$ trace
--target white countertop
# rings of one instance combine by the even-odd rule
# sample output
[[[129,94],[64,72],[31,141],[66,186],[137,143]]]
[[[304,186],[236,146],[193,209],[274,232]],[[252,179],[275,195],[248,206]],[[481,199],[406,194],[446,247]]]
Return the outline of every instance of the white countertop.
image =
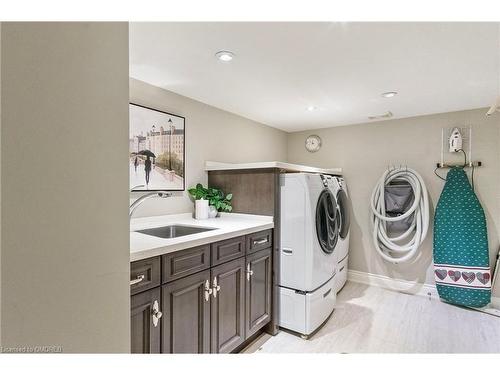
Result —
[[[273,217],[269,216],[227,213],[221,213],[220,217],[212,219],[200,220],[193,219],[191,212],[184,214],[148,217],[132,219],[131,223],[130,240],[130,262],[173,252],[222,240],[268,229],[274,228]],[[135,232],[137,230],[166,226],[174,224],[211,228],[217,228],[217,229],[199,233],[170,239],[166,239]]]
[[[342,175],[342,168],[328,168],[326,169],[282,162],[277,161],[246,163],[225,163],[210,161],[205,161],[205,171],[230,170],[253,169],[277,168],[287,172],[302,172],[326,174],[337,175]]]

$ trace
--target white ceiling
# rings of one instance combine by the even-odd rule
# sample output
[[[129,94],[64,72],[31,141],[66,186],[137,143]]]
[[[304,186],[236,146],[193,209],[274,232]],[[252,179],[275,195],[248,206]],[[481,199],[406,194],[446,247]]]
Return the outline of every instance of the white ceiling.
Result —
[[[396,118],[476,108],[489,106],[498,95],[500,70],[499,29],[497,23],[130,23],[130,75],[135,78],[268,125],[288,131],[292,131],[368,122],[367,117],[391,111]],[[224,63],[213,57],[218,50],[230,50],[237,55],[231,63]],[[398,91],[398,96],[391,98],[382,98],[380,94],[387,91]],[[311,105],[318,108],[310,113],[306,108]]]

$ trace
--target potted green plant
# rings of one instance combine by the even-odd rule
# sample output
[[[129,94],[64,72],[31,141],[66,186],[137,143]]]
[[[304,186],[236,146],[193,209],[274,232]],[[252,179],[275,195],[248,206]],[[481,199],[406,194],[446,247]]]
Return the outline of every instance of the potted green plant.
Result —
[[[232,194],[230,193],[226,195],[224,193],[221,189],[215,188],[205,187],[199,183],[194,187],[188,189],[189,194],[197,201],[200,200],[204,200],[208,201],[209,207],[209,217],[216,217],[220,211],[231,212],[232,210],[232,206],[231,202],[232,198]]]

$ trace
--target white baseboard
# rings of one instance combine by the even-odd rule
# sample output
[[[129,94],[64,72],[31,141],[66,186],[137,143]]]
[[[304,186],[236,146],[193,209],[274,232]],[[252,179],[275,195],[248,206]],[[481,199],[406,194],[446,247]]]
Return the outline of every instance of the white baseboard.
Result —
[[[423,296],[431,298],[439,298],[437,292],[435,285],[427,284],[392,278],[385,276],[353,270],[348,270],[348,280],[355,282],[372,286],[375,286],[390,290],[397,291],[402,293]]]
[[[500,297],[492,297],[491,300],[491,305],[496,308],[499,309],[500,309]]]
[[[436,299],[440,299],[435,285],[408,281],[375,274],[352,270],[348,270],[348,280],[351,281],[367,285],[380,287],[386,289],[403,293],[426,297]],[[481,311],[496,316],[500,316],[500,297],[492,297],[489,305],[483,308],[475,308],[475,310]]]

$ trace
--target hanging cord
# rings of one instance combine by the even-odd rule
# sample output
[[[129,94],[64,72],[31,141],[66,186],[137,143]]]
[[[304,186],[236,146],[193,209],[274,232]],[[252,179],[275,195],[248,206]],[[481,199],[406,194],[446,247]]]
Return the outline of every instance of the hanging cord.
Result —
[[[437,171],[440,167],[436,167],[434,170],[434,174],[439,178],[444,181],[446,181],[446,178],[443,177],[438,174]]]
[[[463,153],[464,155],[464,161],[463,168],[467,166],[467,156],[466,152],[462,149],[458,149],[457,152],[459,152],[459,151]]]
[[[474,179],[474,175],[475,167],[473,163],[471,165],[472,170],[471,171],[471,181],[472,189],[475,193]],[[457,152],[462,152],[464,155],[464,163],[462,167],[463,168],[465,168],[467,165],[467,156],[466,152],[462,149],[458,149]],[[434,170],[434,174],[439,178],[444,181],[446,181],[446,178],[443,177],[437,173],[437,172],[440,167],[436,167]]]
[[[475,192],[474,179],[474,174],[475,168],[473,163],[471,163],[471,183],[473,192]],[[463,152],[464,156],[464,163],[463,167],[466,167],[467,165],[467,156],[466,152],[462,149],[457,150]]]
[[[472,165],[471,178],[472,189],[474,193],[475,192],[474,179],[474,172],[475,168],[473,163]]]

